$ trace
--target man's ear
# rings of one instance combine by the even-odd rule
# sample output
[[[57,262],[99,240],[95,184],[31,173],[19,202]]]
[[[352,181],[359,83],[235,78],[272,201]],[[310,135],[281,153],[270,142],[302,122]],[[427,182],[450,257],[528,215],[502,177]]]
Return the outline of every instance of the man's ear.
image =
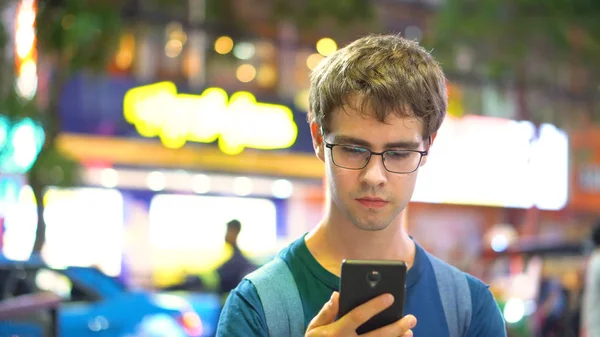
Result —
[[[437,135],[437,132],[434,133],[429,137],[427,150],[429,151],[429,149],[431,146]]]
[[[322,161],[324,161],[324,146],[322,130],[320,126],[315,122],[311,122],[310,125],[313,147],[315,151],[316,156]]]
[[[437,132],[435,132],[426,140],[425,141],[425,149],[428,153],[429,154],[430,153],[431,147],[437,135]],[[426,164],[427,160],[429,155],[425,156],[423,156],[421,161],[420,166],[422,166]]]

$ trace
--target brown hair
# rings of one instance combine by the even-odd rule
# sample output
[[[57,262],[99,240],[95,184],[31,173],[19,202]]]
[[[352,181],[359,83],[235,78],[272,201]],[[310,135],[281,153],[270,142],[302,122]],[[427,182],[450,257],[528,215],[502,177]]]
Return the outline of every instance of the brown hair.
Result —
[[[314,122],[327,133],[332,111],[340,107],[349,106],[355,102],[360,106],[351,106],[363,114],[375,118],[384,124],[391,113],[401,117],[417,117],[424,125],[423,136],[425,140],[438,130],[446,114],[447,104],[446,79],[440,66],[428,52],[415,41],[408,40],[397,35],[369,35],[355,41],[327,57],[315,68],[310,77],[309,122]]]

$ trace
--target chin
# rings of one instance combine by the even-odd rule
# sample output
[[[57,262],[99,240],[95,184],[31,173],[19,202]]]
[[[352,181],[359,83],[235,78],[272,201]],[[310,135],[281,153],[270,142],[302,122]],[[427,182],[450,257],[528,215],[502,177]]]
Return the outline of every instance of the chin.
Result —
[[[383,230],[389,227],[390,223],[390,222],[379,221],[375,222],[369,221],[353,221],[354,226],[359,229],[364,231],[368,231],[372,232],[379,231]]]

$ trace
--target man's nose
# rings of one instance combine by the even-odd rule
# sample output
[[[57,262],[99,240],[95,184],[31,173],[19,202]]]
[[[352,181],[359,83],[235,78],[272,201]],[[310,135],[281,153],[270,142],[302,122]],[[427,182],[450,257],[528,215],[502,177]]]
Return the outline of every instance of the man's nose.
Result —
[[[362,181],[372,186],[377,186],[382,184],[387,181],[387,170],[385,169],[383,156],[379,155],[372,155],[367,165],[363,170],[362,175]]]

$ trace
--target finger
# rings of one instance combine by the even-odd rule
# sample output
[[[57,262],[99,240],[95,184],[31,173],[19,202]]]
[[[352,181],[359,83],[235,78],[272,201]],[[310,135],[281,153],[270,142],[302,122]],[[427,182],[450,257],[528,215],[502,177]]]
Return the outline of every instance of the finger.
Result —
[[[357,307],[340,319],[340,321],[344,326],[348,326],[354,330],[366,322],[371,318],[380,312],[391,306],[394,301],[393,295],[389,294],[383,294]]]
[[[406,315],[401,319],[393,323],[365,334],[361,335],[365,337],[384,336],[393,336],[410,337],[414,335],[410,329],[415,327],[417,323],[416,317],[412,315]]]
[[[334,291],[329,301],[325,304],[317,315],[311,321],[307,330],[310,330],[320,326],[330,324],[334,321],[338,314],[339,306],[339,293]]]

